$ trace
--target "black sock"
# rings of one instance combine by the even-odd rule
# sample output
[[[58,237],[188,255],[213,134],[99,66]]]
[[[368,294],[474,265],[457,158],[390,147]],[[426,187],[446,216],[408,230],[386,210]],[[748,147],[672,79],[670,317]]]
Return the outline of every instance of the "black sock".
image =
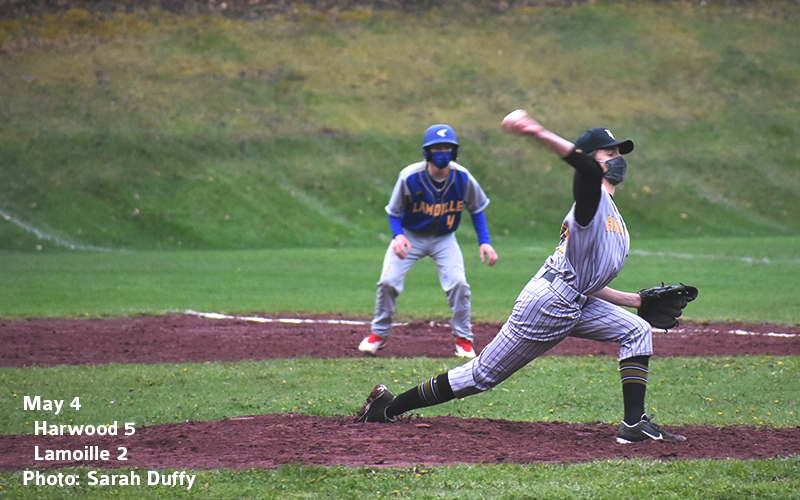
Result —
[[[640,421],[645,412],[645,399],[649,370],[649,356],[636,356],[619,361],[622,386],[624,407],[624,421],[630,425],[634,425]]]
[[[415,409],[436,405],[449,401],[455,398],[449,382],[448,373],[443,373],[422,383],[418,386],[403,393],[397,396],[394,402],[387,408],[386,412],[388,417],[393,417]]]

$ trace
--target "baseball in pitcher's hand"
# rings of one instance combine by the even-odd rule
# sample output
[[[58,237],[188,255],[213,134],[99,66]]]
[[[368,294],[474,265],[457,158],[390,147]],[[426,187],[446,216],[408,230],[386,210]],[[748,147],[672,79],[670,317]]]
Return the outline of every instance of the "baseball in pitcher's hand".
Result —
[[[488,266],[492,266],[497,262],[498,256],[496,252],[491,245],[487,243],[488,244],[481,244],[479,249],[480,253],[481,262],[487,262]],[[488,262],[486,259],[488,256]]]
[[[506,131],[523,135],[531,135],[536,136],[545,130],[543,126],[537,121],[533,119],[521,108],[510,113],[503,119],[502,126]]]
[[[394,238],[393,243],[393,248],[396,255],[401,259],[405,259],[408,255],[408,253],[412,248],[408,240],[403,234],[399,234]]]

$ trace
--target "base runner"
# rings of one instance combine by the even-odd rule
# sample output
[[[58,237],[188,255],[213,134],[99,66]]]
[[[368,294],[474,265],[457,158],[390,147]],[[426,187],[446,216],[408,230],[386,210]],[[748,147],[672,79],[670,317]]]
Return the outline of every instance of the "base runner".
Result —
[[[478,237],[480,259],[490,266],[494,265],[498,257],[491,244],[484,211],[489,201],[480,185],[468,170],[456,162],[459,147],[455,132],[449,125],[430,125],[423,137],[423,155],[425,160],[408,166],[401,171],[386,209],[394,237],[385,255],[377,292],[375,311],[370,333],[358,346],[359,351],[373,355],[385,347],[392,328],[392,319],[395,313],[397,298],[404,289],[405,276],[419,259],[430,256],[436,264],[441,285],[445,292],[452,312],[452,331],[454,338],[456,356],[469,359],[475,357],[471,319],[471,291],[465,275],[464,259],[455,235],[463,211],[469,212]]]

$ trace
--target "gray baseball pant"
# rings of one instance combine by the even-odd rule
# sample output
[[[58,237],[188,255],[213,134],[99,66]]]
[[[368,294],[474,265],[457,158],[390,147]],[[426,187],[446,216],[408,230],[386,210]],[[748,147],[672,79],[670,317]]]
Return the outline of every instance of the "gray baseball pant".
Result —
[[[583,308],[566,297],[575,296],[560,283],[551,283],[544,279],[534,277],[526,286],[520,294],[509,318],[495,337],[474,359],[449,371],[448,378],[455,396],[459,398],[487,391],[500,383],[569,336],[620,344],[620,360],[635,356],[653,354],[651,326],[645,320],[623,308],[594,297],[589,297]]]
[[[377,287],[375,314],[371,326],[371,332],[385,339],[391,334],[392,319],[396,311],[397,297],[403,292],[405,277],[415,262],[427,256],[431,257],[436,265],[441,285],[446,294],[452,313],[452,331],[454,335],[472,341],[470,287],[466,280],[463,255],[454,233],[442,235],[430,235],[406,231],[405,235],[412,247],[406,259],[400,259],[395,253],[391,242],[385,255],[382,272]]]

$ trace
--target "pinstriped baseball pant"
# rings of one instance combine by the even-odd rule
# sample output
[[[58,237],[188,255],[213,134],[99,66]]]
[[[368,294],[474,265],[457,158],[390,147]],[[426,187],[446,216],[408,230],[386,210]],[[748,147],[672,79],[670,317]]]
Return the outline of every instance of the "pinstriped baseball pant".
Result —
[[[385,339],[391,334],[392,319],[396,311],[397,297],[403,292],[405,276],[419,259],[430,256],[436,264],[441,285],[446,294],[452,313],[452,331],[454,335],[473,341],[471,321],[471,291],[466,279],[463,255],[454,233],[442,235],[428,235],[406,231],[405,235],[412,247],[406,259],[400,259],[395,253],[391,243],[385,255],[381,276],[377,286],[377,291],[375,312],[371,326],[371,332]]]
[[[620,360],[635,356],[652,354],[652,330],[648,323],[635,314],[601,299],[590,297],[582,309],[555,290],[547,280],[533,277],[520,294],[509,318],[495,337],[474,359],[449,371],[448,379],[456,397],[460,398],[489,390],[500,383],[569,336],[620,344]]]

